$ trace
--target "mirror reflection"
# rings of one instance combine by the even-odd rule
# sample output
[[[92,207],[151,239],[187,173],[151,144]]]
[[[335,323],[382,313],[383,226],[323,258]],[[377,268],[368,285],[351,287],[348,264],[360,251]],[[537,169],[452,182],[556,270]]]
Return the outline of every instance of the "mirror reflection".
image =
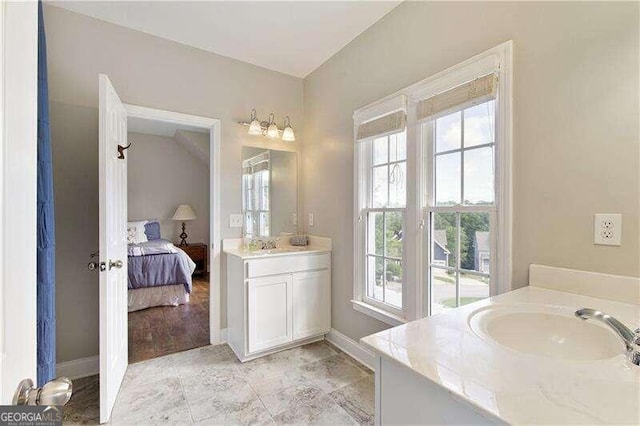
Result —
[[[242,185],[243,237],[252,238],[297,234],[297,162],[296,153],[244,146],[242,150]]]

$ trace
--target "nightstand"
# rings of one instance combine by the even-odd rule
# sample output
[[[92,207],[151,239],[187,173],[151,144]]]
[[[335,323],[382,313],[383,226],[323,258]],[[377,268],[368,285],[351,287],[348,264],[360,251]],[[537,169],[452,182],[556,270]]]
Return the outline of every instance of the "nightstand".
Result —
[[[189,257],[193,260],[196,265],[196,270],[195,268],[194,274],[206,274],[207,270],[208,262],[208,249],[207,244],[201,243],[191,243],[186,246],[180,246],[176,244],[179,248],[186,252]]]

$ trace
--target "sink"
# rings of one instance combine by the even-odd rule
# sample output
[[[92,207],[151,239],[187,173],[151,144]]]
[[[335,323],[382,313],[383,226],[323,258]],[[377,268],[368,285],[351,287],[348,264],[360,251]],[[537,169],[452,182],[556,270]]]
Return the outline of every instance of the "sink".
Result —
[[[532,355],[564,360],[603,360],[625,353],[625,348],[621,339],[610,329],[598,323],[582,321],[574,316],[574,309],[543,305],[533,306],[507,306],[493,305],[474,311],[469,318],[469,324],[474,333],[484,340],[494,342],[515,351]]]

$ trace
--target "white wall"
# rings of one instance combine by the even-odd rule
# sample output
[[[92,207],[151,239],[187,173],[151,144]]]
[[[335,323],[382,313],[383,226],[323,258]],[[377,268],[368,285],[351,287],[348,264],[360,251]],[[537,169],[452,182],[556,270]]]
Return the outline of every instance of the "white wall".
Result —
[[[186,222],[187,243],[209,243],[209,167],[195,157],[173,138],[147,134],[129,132],[128,141],[133,144],[127,152],[128,158],[128,217],[130,221],[139,220],[156,219],[160,220],[162,237],[177,244],[180,240],[180,222],[173,222],[171,218],[179,204],[190,204],[197,216],[196,220]]]
[[[351,308],[353,269],[353,115],[354,110],[510,39],[514,40],[514,260],[513,285],[526,285],[528,264],[534,263],[633,276],[640,276],[639,223],[639,56],[638,3],[584,2],[404,2],[340,51],[304,80],[304,108],[305,116],[303,174],[304,212],[315,214],[315,226],[307,231],[333,237],[332,325],[354,340],[387,326]],[[622,247],[593,246],[593,213],[622,212],[624,233]]]
[[[221,119],[222,151],[221,235],[212,238],[233,238],[241,236],[241,228],[229,228],[228,214],[241,212],[241,148],[244,144],[284,150],[299,150],[300,143],[270,141],[265,138],[248,136],[246,128],[238,125],[236,121],[248,119],[251,108],[256,108],[261,118],[273,111],[279,120],[286,115],[290,116],[297,131],[302,133],[302,80],[71,12],[46,4],[44,8],[48,47],[49,82],[56,204],[57,248],[57,348],[58,362],[96,355],[98,351],[98,274],[86,270],[90,252],[97,250],[98,233],[97,184],[98,169],[97,132],[98,73],[107,73],[124,103]],[[226,326],[226,308],[224,303],[221,310],[222,326]],[[222,300],[226,300],[224,274],[222,280]]]

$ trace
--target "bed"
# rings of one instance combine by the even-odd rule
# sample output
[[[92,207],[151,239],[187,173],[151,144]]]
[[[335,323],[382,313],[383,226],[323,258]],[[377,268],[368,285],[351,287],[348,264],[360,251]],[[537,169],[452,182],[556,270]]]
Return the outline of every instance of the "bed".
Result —
[[[140,239],[129,239],[128,250],[128,311],[130,312],[156,306],[176,306],[189,302],[189,296],[192,290],[192,274],[196,268],[195,264],[184,251],[167,240],[157,238],[146,240]]]

